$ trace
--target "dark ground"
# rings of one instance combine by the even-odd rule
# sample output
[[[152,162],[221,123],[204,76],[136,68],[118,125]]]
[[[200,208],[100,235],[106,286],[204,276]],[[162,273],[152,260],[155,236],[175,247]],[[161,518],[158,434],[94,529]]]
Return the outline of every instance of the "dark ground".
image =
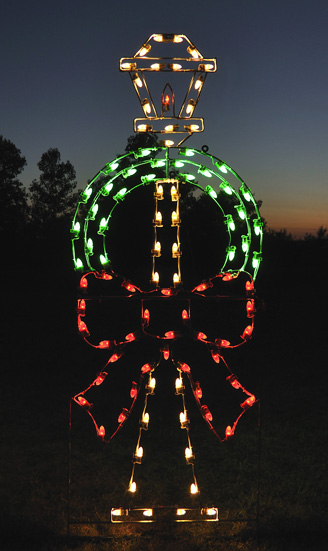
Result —
[[[211,549],[318,551],[326,549],[328,525],[327,426],[326,390],[327,378],[327,287],[328,241],[292,242],[273,240],[266,244],[263,268],[257,281],[257,291],[264,301],[264,308],[257,314],[253,340],[227,359],[231,368],[261,400],[261,447],[260,514],[257,535],[254,522],[223,522],[228,519],[254,516],[256,505],[258,447],[257,410],[251,410],[244,417],[233,440],[222,446],[212,435],[196,410],[190,406],[197,471],[203,502],[219,506],[221,522],[198,525],[109,525],[71,527],[72,536],[67,537],[67,478],[68,406],[70,397],[83,388],[102,367],[105,356],[87,347],[75,330],[76,280],[70,269],[69,250],[50,247],[52,255],[41,248],[41,256],[33,250],[21,251],[25,264],[6,257],[2,293],[2,362],[1,525],[0,550],[115,550],[160,549],[197,551]],[[131,469],[130,459],[136,436],[132,418],[110,446],[102,446],[95,437],[88,418],[77,408],[73,413],[73,446],[72,519],[108,519],[110,507],[122,505]],[[158,373],[158,399],[152,398],[155,423],[152,438],[145,439],[145,449],[153,450],[153,458],[139,467],[138,475],[141,487],[148,487],[144,505],[167,503],[186,503],[185,487],[189,484],[188,470],[176,449],[184,446],[179,428],[171,426],[171,415],[176,405],[176,397],[169,398],[161,392],[167,381],[163,367]],[[213,385],[211,398],[218,405],[227,398]],[[59,270],[55,261],[62,257],[64,269]],[[204,367],[204,377],[209,381],[211,376]]]

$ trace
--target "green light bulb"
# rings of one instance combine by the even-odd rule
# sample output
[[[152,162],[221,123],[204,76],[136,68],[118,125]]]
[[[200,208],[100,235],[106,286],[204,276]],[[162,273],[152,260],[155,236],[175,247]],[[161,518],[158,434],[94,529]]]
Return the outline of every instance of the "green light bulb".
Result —
[[[242,250],[245,254],[246,253],[249,251],[249,244],[250,240],[247,235],[243,235],[241,236],[242,240]]]
[[[109,182],[102,188],[101,193],[103,194],[101,195],[108,196],[113,187],[113,183]]]
[[[108,230],[108,220],[106,218],[102,218],[99,225],[99,229],[97,233],[101,235],[101,234],[104,235],[104,232]]]
[[[95,220],[95,217],[98,211],[99,207],[99,205],[95,203],[90,209],[88,214],[89,220]]]
[[[192,149],[187,149],[187,148],[184,150],[179,151],[179,154],[182,155],[189,157],[194,156],[195,153],[194,152]]]
[[[195,180],[195,176],[191,174],[180,174],[180,176],[185,178],[186,180],[191,181]]]
[[[86,203],[90,197],[92,193],[92,189],[91,187],[87,187],[86,189],[81,192],[82,200],[82,202]]]
[[[235,248],[235,246],[231,246],[227,248],[228,257],[231,262],[235,257],[236,246]]]
[[[209,170],[205,167],[199,167],[198,172],[199,173],[206,177],[208,177],[208,178],[212,177],[212,174],[210,170]]]
[[[138,150],[134,152],[134,156],[136,159],[138,158],[147,156],[151,154],[151,150],[147,148],[139,148]]]
[[[75,269],[79,270],[82,269],[83,269],[83,263],[80,258],[76,258],[75,263]]]
[[[119,164],[119,163],[115,161],[107,165],[107,170],[110,171],[114,171],[118,168]]]
[[[90,237],[87,241],[86,249],[87,249],[86,251],[88,255],[92,255],[93,253],[93,241]]]
[[[164,167],[166,163],[165,164],[165,160],[152,160],[151,163],[151,167],[153,168]]]
[[[247,202],[251,201],[251,193],[249,189],[244,182],[240,188],[240,192],[241,191],[244,197]]]
[[[252,263],[252,267],[255,269],[257,269],[259,266],[262,259],[261,254],[258,252],[254,252],[253,254]]]
[[[232,195],[233,191],[231,187],[228,183],[224,182],[221,182],[220,186],[223,190],[223,191],[229,195]]]
[[[255,218],[253,222],[254,228],[254,233],[258,236],[262,233],[262,229],[263,223],[262,223],[260,218],[256,219]]]
[[[73,225],[70,231],[73,235],[74,236],[73,239],[79,237],[80,229],[80,222],[73,222]]]
[[[144,184],[153,180],[156,176],[156,174],[147,174],[149,175],[141,176],[141,180],[143,184]]]
[[[117,194],[113,197],[115,201],[125,200],[124,199],[127,192],[127,188],[121,188],[123,189],[119,190]]]
[[[217,199],[217,194],[214,189],[210,186],[206,186],[206,190],[205,188],[206,193],[208,193],[213,199]]]
[[[220,162],[216,163],[216,165],[221,172],[226,174],[227,172],[227,171],[226,167],[224,163],[218,163]]]
[[[99,257],[100,261],[102,265],[105,265],[109,263],[109,260],[106,253],[106,255],[101,254]]]
[[[226,220],[225,222],[230,230],[233,231],[235,230],[235,224],[233,220],[232,215],[228,215],[226,216]]]
[[[235,207],[238,213],[239,217],[243,220],[247,219],[246,218],[246,212],[243,206],[244,205],[236,205]]]
[[[132,167],[131,168],[125,169],[122,173],[122,174],[124,178],[128,178],[130,176],[134,175],[137,171],[137,169]]]

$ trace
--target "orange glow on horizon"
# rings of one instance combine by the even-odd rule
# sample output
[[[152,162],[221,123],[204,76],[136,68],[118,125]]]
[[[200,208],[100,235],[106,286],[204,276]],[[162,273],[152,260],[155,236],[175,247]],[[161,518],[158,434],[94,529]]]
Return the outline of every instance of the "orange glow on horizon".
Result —
[[[327,209],[325,204],[320,205],[319,209],[316,205],[313,209],[311,204],[305,206],[296,204],[292,205],[287,203],[280,205],[277,204],[270,206],[263,205],[260,210],[261,215],[263,216],[267,223],[267,227],[276,231],[284,230],[285,228],[295,239],[304,238],[306,233],[311,234],[315,236],[320,226],[327,227],[328,223]]]

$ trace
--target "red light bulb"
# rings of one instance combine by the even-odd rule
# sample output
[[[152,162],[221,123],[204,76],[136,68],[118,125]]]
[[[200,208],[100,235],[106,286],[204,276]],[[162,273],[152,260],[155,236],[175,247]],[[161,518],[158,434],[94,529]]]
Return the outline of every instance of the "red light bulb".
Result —
[[[82,276],[82,278],[80,280],[80,288],[82,289],[86,289],[88,286],[88,282],[86,276]]]
[[[250,395],[242,404],[239,405],[244,409],[246,409],[252,406],[255,402],[255,397],[254,395]]]
[[[149,322],[150,318],[150,313],[148,309],[145,309],[143,312],[142,317],[145,322]]]
[[[206,341],[207,339],[207,335],[201,332],[197,333],[197,337],[196,335],[197,340]]]
[[[226,438],[232,437],[234,433],[234,431],[231,426],[227,426],[225,430],[225,434]]]
[[[97,386],[98,386],[103,383],[103,382],[108,374],[107,372],[103,371],[104,372],[100,372],[95,380],[94,384]]]
[[[174,331],[169,331],[165,333],[165,338],[168,339],[174,339],[175,337],[176,336]]]
[[[136,382],[134,380],[132,383],[131,391],[130,389],[130,394],[131,398],[135,398],[137,396],[138,392],[138,386]]]
[[[79,404],[85,409],[90,409],[92,408],[92,404],[87,401],[83,396],[78,396],[77,401],[78,399]]]
[[[88,337],[90,334],[86,325],[81,319],[81,315],[79,313],[78,318],[78,328],[79,332],[83,334],[84,332]]]
[[[97,347],[97,348],[102,349],[108,349],[110,346],[110,341],[106,340],[102,340],[104,341],[100,341],[98,346]]]
[[[209,282],[204,282],[202,283],[195,288],[195,290],[201,292],[199,291],[203,291],[212,286],[213,285]]]
[[[200,383],[197,381],[195,384],[194,392],[196,397],[199,399],[203,398],[202,397],[202,390],[200,386]]]
[[[124,422],[126,420],[129,413],[129,411],[125,408],[124,407],[118,418],[118,423],[120,424]]]
[[[125,340],[130,341],[134,341],[136,338],[135,333],[129,333],[129,334],[125,336]]]
[[[245,286],[247,291],[253,291],[254,289],[254,282],[252,281],[248,281],[246,282],[246,286]]]
[[[150,372],[152,368],[151,368],[150,364],[146,363],[148,364],[144,364],[141,368],[141,372],[144,373]]]
[[[101,274],[101,278],[104,280],[109,280],[113,279],[112,276],[104,271]]]
[[[104,440],[105,434],[105,430],[104,426],[101,425],[97,430],[97,436],[101,438],[103,440]]]
[[[166,296],[170,296],[171,294],[171,289],[169,288],[163,288],[162,290],[161,288],[161,293]]]
[[[236,389],[241,388],[241,385],[238,380],[236,376],[237,375],[231,374],[225,379]]]
[[[242,338],[246,340],[251,337],[253,331],[253,327],[252,325],[248,325],[244,330],[242,335],[241,336]]]
[[[163,95],[162,103],[163,107],[164,107],[168,110],[170,107],[170,97],[167,93],[164,97]]]
[[[212,357],[215,362],[218,363],[220,362],[220,356],[218,352],[219,351],[217,351],[213,349],[212,348],[211,353]]]
[[[206,420],[210,422],[211,421],[213,420],[212,414],[211,413],[206,405],[203,405],[201,408],[202,415],[203,415]]]
[[[247,316],[249,317],[253,317],[255,313],[255,305],[254,300],[249,300],[248,302],[247,300],[246,306]]]
[[[218,347],[222,348],[226,348],[230,347],[230,341],[223,339],[216,339],[215,342],[216,343]]]
[[[190,373],[190,368],[188,364],[184,363],[180,363],[180,365],[179,366],[182,371],[186,373]]]
[[[78,301],[77,308],[77,312],[82,316],[86,315],[85,314],[86,307],[86,303],[84,299],[79,299]]]
[[[126,288],[129,291],[134,293],[135,291],[136,293],[136,287],[132,284],[130,282],[124,281],[122,284],[122,286]]]
[[[185,320],[190,319],[189,314],[187,311],[187,310],[184,309],[182,312],[182,319]]]
[[[162,351],[164,359],[164,360],[168,360],[170,356],[170,350],[168,348],[164,348]]]
[[[122,353],[114,353],[110,358],[108,362],[109,363],[113,363],[117,361],[122,355]]]

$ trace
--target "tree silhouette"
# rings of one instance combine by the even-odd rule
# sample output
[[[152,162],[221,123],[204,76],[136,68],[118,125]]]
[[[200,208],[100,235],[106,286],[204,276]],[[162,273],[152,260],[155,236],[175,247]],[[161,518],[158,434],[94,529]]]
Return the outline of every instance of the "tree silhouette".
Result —
[[[77,186],[75,169],[70,161],[62,162],[60,153],[57,148],[49,148],[41,157],[38,166],[41,172],[39,179],[33,180],[29,190],[29,197],[31,202],[30,217],[32,225],[39,229],[46,226],[52,226],[54,222],[72,215],[77,202],[79,193],[74,191]]]
[[[1,231],[8,230],[17,233],[25,224],[27,212],[27,193],[21,182],[17,178],[24,168],[26,164],[26,159],[21,154],[21,152],[11,141],[0,135],[0,204],[1,212],[0,227]]]
[[[128,136],[127,143],[125,150],[126,153],[133,152],[139,148],[156,147],[159,145],[158,139],[156,134],[144,133],[139,133]]]
[[[304,238],[306,242],[307,241],[315,240],[316,239],[320,241],[327,240],[328,240],[328,229],[322,225],[318,228],[318,229],[315,236],[310,233],[306,233]]]

